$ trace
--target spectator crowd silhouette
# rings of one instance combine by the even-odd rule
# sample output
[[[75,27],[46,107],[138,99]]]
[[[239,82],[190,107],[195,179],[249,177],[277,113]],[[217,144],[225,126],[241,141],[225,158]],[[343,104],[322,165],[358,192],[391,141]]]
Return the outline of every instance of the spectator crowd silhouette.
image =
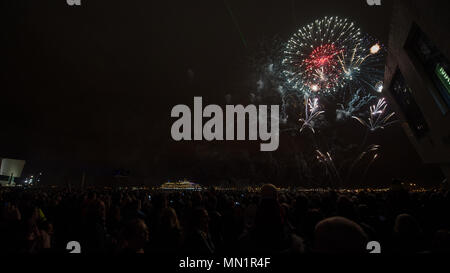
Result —
[[[65,253],[68,241],[79,241],[83,253],[105,254],[138,253],[163,253],[204,255],[338,253],[367,253],[366,245],[370,241],[377,241],[381,243],[383,253],[448,253],[450,249],[450,198],[448,190],[433,190],[422,192],[411,192],[399,187],[383,192],[367,190],[358,192],[325,191],[317,192],[279,191],[274,185],[263,185],[259,192],[239,191],[217,191],[212,188],[204,191],[185,191],[171,192],[140,190],[105,190],[31,189],[0,188],[1,213],[0,218],[0,253]]]

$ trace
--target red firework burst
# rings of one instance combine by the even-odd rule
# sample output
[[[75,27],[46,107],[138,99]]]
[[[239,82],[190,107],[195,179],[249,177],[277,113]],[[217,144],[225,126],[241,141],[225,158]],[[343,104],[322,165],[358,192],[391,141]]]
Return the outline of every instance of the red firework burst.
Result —
[[[342,69],[338,62],[338,56],[336,56],[344,51],[338,48],[333,44],[325,44],[315,48],[307,58],[303,60],[302,65],[304,71],[303,76],[305,80],[307,85],[315,92],[335,87],[339,83],[342,73]]]

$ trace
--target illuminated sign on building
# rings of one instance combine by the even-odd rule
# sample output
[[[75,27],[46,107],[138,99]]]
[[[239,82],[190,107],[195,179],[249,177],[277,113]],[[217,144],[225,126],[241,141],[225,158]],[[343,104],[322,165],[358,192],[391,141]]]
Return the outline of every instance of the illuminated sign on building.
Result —
[[[448,93],[450,94],[450,77],[443,67],[439,64],[436,65],[436,71],[435,69],[436,74],[442,83]]]
[[[450,111],[450,77],[448,71],[448,67],[450,67],[450,62],[433,41],[422,31],[418,25],[413,24],[406,47],[412,54],[410,57],[419,61],[419,62],[423,67],[427,75],[435,87],[433,90],[428,89],[440,110],[444,115]]]

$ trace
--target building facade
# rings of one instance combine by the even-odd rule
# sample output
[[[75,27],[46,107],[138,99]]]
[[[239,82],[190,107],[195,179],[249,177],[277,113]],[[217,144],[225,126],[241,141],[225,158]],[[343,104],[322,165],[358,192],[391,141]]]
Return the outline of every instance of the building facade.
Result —
[[[384,93],[395,109],[402,122],[402,126],[417,151],[425,163],[440,165],[447,179],[450,177],[450,28],[450,1],[396,0],[393,9],[390,29],[384,88]]]

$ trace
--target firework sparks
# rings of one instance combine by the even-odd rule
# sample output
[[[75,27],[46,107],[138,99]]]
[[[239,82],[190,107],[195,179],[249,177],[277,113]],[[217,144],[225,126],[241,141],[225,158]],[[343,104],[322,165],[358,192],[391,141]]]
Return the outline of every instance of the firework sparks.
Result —
[[[373,91],[380,92],[380,83],[382,83],[384,76],[384,69],[385,49],[380,43],[368,35],[364,35],[351,51],[342,52],[338,56],[339,63],[343,72],[346,83],[352,86],[358,86],[359,89],[363,87],[369,91]]]
[[[376,97],[370,94],[365,95],[361,94],[363,93],[362,88],[359,88],[352,96],[348,103],[344,104],[339,104],[337,105],[341,108],[336,110],[336,118],[339,122],[340,121],[346,120],[353,116],[356,112],[360,111],[362,107],[369,103],[372,99],[376,98]]]
[[[339,62],[339,55],[345,54],[359,44],[361,39],[361,32],[354,24],[346,19],[342,19],[337,17],[325,17],[324,19],[316,21],[298,30],[288,42],[284,53],[285,57],[283,63],[286,67],[285,73],[287,80],[294,88],[309,94],[312,92],[335,92],[344,85],[344,75],[342,67]]]
[[[326,111],[320,111],[319,109],[318,98],[314,98],[313,100],[309,99],[305,99],[305,118],[298,121],[302,122],[302,126],[299,132],[303,132],[304,129],[309,128],[314,134],[315,132],[314,125],[314,121],[321,115]]]
[[[363,174],[362,176],[362,180],[364,181],[367,174],[370,168],[373,164],[379,157],[379,154],[375,154],[371,159],[371,160],[365,169]]]
[[[368,154],[374,152],[378,152],[381,146],[380,145],[372,144],[366,150],[360,154],[353,164],[353,166],[357,164],[360,161]],[[375,154],[376,157],[379,157],[377,156],[379,155]]]
[[[335,93],[347,85],[365,86],[368,91],[375,91],[379,92],[377,84],[383,79],[385,50],[383,45],[370,36],[362,33],[351,21],[335,17],[326,17],[298,30],[288,42],[284,52],[283,64],[285,68],[284,73],[288,83],[296,90],[308,94],[320,92],[326,94],[331,94]]]
[[[355,119],[357,119],[356,120],[373,132],[379,129],[383,129],[392,124],[396,122],[397,121],[390,121],[391,119],[395,114],[395,112],[388,114],[386,114],[387,103],[386,102],[384,98],[381,98],[376,105],[372,105],[370,108],[370,117],[368,118],[368,122],[367,122],[360,118],[356,116],[351,117]]]
[[[336,57],[342,50],[337,49],[335,45],[331,44],[326,44],[314,49],[312,53],[304,60],[301,65],[304,66],[304,74],[307,80],[306,83],[310,87],[312,91],[317,92],[326,89],[330,89],[339,84],[339,82],[341,71],[338,67],[338,62]]]
[[[349,64],[343,63],[346,58],[343,51],[341,52],[341,56],[338,56],[339,61],[345,73],[347,74],[351,73],[352,68],[353,69],[359,69],[360,66],[365,62],[367,58],[378,53],[381,49],[380,45],[378,44],[372,46],[369,50],[369,54],[365,55],[364,57],[361,55],[357,54],[357,50],[364,51],[366,50],[363,47],[362,49],[360,44],[357,44],[353,50],[352,53]]]
[[[329,151],[325,154],[320,151],[321,150],[316,150],[316,158],[319,162],[325,166],[326,175],[330,177],[331,180],[335,176],[339,182],[342,182],[342,180],[338,170],[337,169],[335,165],[334,160]]]
[[[378,81],[380,82],[377,82],[375,86],[375,90],[379,93],[380,93],[382,92],[384,88],[383,86],[383,82],[382,81]]]
[[[320,163],[324,165],[326,170],[326,174],[329,176],[331,172],[330,171],[331,162],[333,162],[333,160],[329,152],[325,154],[320,151],[321,150],[316,150],[317,155],[316,156],[316,157],[319,162]]]
[[[354,168],[366,157],[371,155],[372,153],[371,159],[366,169],[366,171],[379,156],[379,151],[381,147],[380,145],[373,144],[371,145],[370,145],[361,153],[359,155],[353,162],[350,167],[346,177],[346,182],[350,182],[351,176],[352,178]]]

